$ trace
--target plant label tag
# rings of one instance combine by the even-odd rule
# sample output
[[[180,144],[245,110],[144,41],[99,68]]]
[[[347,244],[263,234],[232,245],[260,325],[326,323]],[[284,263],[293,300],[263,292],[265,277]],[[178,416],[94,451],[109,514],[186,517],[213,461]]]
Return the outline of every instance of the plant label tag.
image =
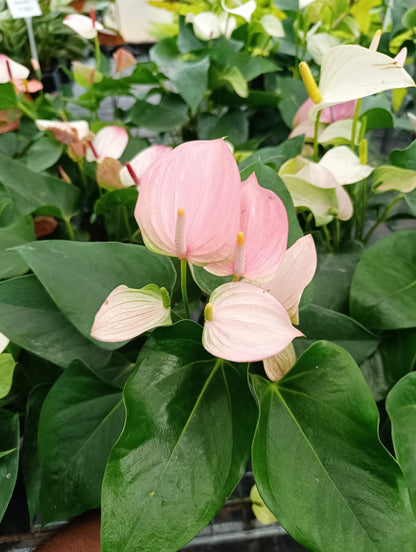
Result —
[[[22,18],[26,18],[38,16],[42,15],[38,0],[6,0],[13,19]]]

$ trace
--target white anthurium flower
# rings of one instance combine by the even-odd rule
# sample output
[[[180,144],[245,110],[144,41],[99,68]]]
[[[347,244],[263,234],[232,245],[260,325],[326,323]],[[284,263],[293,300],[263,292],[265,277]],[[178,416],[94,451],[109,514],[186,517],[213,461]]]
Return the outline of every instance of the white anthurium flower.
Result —
[[[304,8],[313,2],[315,0],[299,0],[299,8],[300,10]]]
[[[13,60],[4,54],[0,54],[0,84],[3,84],[9,82],[13,79],[27,79],[31,71],[26,67]]]
[[[414,133],[416,133],[416,115],[412,113],[408,112],[410,113],[407,113],[409,119],[413,129]]]
[[[331,49],[324,55],[319,84],[319,96],[316,104],[311,110],[312,119],[316,117],[317,112],[329,106],[361,98],[390,89],[412,87],[416,86],[414,81],[402,66],[406,53],[401,52],[394,59],[382,53],[368,49],[358,45],[340,45]]]
[[[89,127],[88,122],[84,121],[73,121],[69,122],[65,121],[41,120],[38,119],[34,122],[39,130],[44,131],[50,130],[56,132],[73,136],[78,140],[88,137],[89,133]]]
[[[312,34],[308,33],[307,36],[307,50],[318,65],[321,65],[324,55],[332,48],[340,44],[341,40],[338,38],[328,34],[329,33],[316,33]]]
[[[192,16],[193,29],[196,36],[200,39],[206,41],[210,40],[215,39],[221,36],[222,32],[221,31],[219,17],[211,12],[202,12],[198,14]]]
[[[97,35],[98,31],[102,31],[104,28],[101,23],[81,14],[71,14],[64,17],[63,24],[67,26],[83,38],[88,39],[94,39]]]
[[[370,175],[373,170],[371,166],[360,163],[359,157],[353,153],[349,147],[345,146],[338,146],[326,152],[318,164],[329,170],[334,176],[336,180],[341,186],[355,183],[362,180]]]
[[[172,324],[170,313],[170,298],[166,289],[152,284],[140,289],[133,289],[123,285],[118,286],[112,291],[96,314],[90,335],[97,340],[107,342],[120,342],[132,339],[153,328]]]
[[[353,119],[345,119],[333,122],[322,130],[322,131],[318,136],[318,143],[326,145],[333,144],[337,145],[342,144],[350,144],[352,135]],[[361,127],[361,123],[357,120],[356,124],[355,137],[355,144],[358,145],[359,141]]]
[[[342,220],[348,220],[352,215],[352,203],[347,193],[337,181],[332,173],[324,167],[305,158],[299,156],[283,164],[279,171],[279,175],[283,180],[290,194],[295,207],[304,207],[309,209],[313,213],[316,225],[319,226],[326,224],[333,220],[335,214]]]
[[[240,16],[246,20],[249,24],[251,17],[257,6],[255,0],[249,0],[244,3],[239,3],[235,8],[229,8],[226,4],[226,0],[221,0],[221,5],[224,11],[230,14]]]
[[[393,166],[380,166],[375,169],[373,175],[374,180],[373,189],[376,193],[380,193],[393,190],[403,193],[409,193],[416,189],[416,171]]]
[[[139,187],[141,178],[147,169],[157,160],[166,153],[172,150],[172,148],[164,145],[152,145],[142,150],[120,170],[119,177],[122,185],[126,187],[135,185]]]
[[[270,14],[266,14],[261,18],[260,22],[266,32],[271,36],[275,38],[281,38],[285,36],[285,33],[282,22],[276,17]]]
[[[3,352],[9,343],[9,339],[3,334],[0,331],[0,353]]]

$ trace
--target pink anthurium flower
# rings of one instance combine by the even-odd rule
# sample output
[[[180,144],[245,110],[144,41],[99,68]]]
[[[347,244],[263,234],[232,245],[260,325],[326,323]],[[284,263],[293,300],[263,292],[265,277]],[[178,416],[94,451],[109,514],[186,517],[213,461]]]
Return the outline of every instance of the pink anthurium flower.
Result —
[[[91,331],[91,336],[98,340],[106,342],[122,342],[133,338],[153,328],[171,324],[169,295],[166,289],[152,284],[140,289],[133,289],[123,285],[118,286],[112,291],[96,314]]]
[[[309,113],[315,104],[309,97],[299,108],[295,114],[292,124],[293,129],[289,136],[290,138],[301,134],[305,134],[306,138],[313,138],[314,132],[314,122],[309,119]],[[320,123],[332,124],[337,121],[351,118],[354,116],[357,100],[353,100],[351,101],[328,107],[322,110],[320,118]]]
[[[130,53],[127,49],[120,47],[113,54],[113,58],[115,61],[115,72],[117,73],[121,72],[130,67],[137,64],[136,58]]]
[[[139,195],[135,211],[135,216],[141,230],[144,242],[148,248],[157,253],[185,259],[194,264],[199,265],[230,260],[234,253],[236,236],[239,230],[241,182],[237,165],[229,148],[222,139],[208,141],[193,141],[185,143],[165,154],[148,168],[141,179]]]
[[[205,321],[202,340],[205,349],[215,356],[227,360],[238,362],[244,362],[259,361],[277,354],[287,347],[295,337],[303,336],[300,331],[293,327],[285,308],[270,294],[261,288],[247,282],[231,282],[220,286],[214,290],[205,309]]]
[[[43,120],[39,119],[34,122],[40,131],[51,131],[57,140],[65,144],[70,145],[74,140],[79,141],[89,136],[89,124],[85,121],[63,121]]]
[[[142,150],[129,162],[120,171],[120,175],[119,175],[121,183],[126,187],[135,185],[136,186],[140,186],[140,181],[144,173],[150,166],[153,163],[166,153],[172,150],[172,148],[164,145],[153,145]]]
[[[16,62],[4,54],[0,54],[0,83],[3,84],[14,80],[15,79],[25,79],[29,76],[30,70],[26,67]]]
[[[284,255],[286,249],[288,233],[288,220],[286,210],[283,203],[275,193],[260,186],[254,173],[243,183],[241,195],[241,213],[239,231],[236,241],[234,260],[230,263],[222,263],[210,264],[204,267],[207,271],[220,276],[233,275],[250,280],[266,280],[271,279]]]
[[[287,250],[283,259],[274,277],[270,282],[259,284],[258,285],[275,297],[286,310],[293,323],[298,324],[299,320],[298,310],[301,297],[305,288],[311,281],[315,273],[317,265],[317,254],[313,239],[311,235],[306,235],[299,239]]]
[[[89,140],[86,155],[86,160],[90,162],[97,161],[95,162],[100,163],[107,157],[115,159],[119,159],[127,146],[128,140],[128,133],[123,127],[115,126],[108,126],[101,129],[95,136],[93,140]]]

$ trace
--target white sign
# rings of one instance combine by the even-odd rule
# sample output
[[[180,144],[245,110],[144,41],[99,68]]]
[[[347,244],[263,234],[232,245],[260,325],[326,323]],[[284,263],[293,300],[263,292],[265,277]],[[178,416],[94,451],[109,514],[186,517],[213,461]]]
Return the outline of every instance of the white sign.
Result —
[[[6,0],[7,4],[12,16],[14,19],[21,18],[26,18],[38,16],[42,15],[40,7],[37,0]]]

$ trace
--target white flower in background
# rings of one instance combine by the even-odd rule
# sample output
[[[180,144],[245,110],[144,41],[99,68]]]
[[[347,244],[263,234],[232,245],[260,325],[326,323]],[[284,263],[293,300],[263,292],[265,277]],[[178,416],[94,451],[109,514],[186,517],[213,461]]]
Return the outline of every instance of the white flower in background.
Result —
[[[127,146],[128,140],[128,133],[123,127],[115,126],[106,126],[97,133],[92,141],[88,139],[88,147],[86,153],[86,161],[91,162],[95,161],[100,164],[106,158],[119,159]]]
[[[221,0],[221,5],[224,11],[230,14],[240,16],[250,23],[251,17],[257,6],[255,0],[249,0],[244,3],[237,3],[237,6],[231,8],[226,5],[226,0]]]
[[[9,343],[9,339],[3,334],[0,331],[0,353],[3,352]]]
[[[409,119],[413,129],[414,133],[416,133],[416,115],[412,113],[408,112],[410,113],[407,113]]]
[[[310,54],[315,62],[319,65],[321,65],[323,60],[324,55],[332,48],[340,44],[341,40],[338,38],[333,36],[326,33],[307,33],[307,50]]]
[[[153,145],[146,148],[141,151],[120,170],[119,176],[121,184],[126,187],[135,185],[139,186],[142,177],[144,173],[150,165],[166,153],[172,150],[172,148],[164,145]]]
[[[225,11],[218,16],[211,12],[203,12],[195,15],[191,13],[187,14],[186,21],[192,23],[195,35],[200,39],[205,41],[218,38],[223,35],[227,38],[230,38],[232,33],[237,25],[236,19],[228,15]]]
[[[304,8],[308,5],[312,3],[315,0],[299,0],[299,8],[300,10]]]
[[[46,131],[49,130],[53,132],[56,137],[56,139],[64,143],[70,143],[75,139],[79,141],[89,136],[89,124],[85,121],[73,121],[69,122],[65,121],[43,120],[37,119],[35,123],[38,129],[42,131]]]
[[[329,50],[324,56],[322,64],[319,85],[313,99],[316,103],[311,112],[313,118],[323,108],[361,98],[380,92],[392,89],[412,87],[416,86],[415,82],[403,67],[406,56],[406,49],[402,50],[394,59],[384,54],[356,45],[339,45]]]
[[[89,17],[81,14],[71,14],[64,17],[63,24],[67,26],[83,38],[88,39],[94,39],[97,35],[98,31],[102,31],[104,27],[101,23],[96,21]]]
[[[267,14],[262,17],[260,21],[265,31],[271,36],[275,38],[281,38],[285,36],[284,28],[280,20],[271,14]]]
[[[29,76],[30,70],[26,67],[16,62],[4,54],[0,54],[0,82],[1,84],[9,82],[14,79],[25,79]]]

